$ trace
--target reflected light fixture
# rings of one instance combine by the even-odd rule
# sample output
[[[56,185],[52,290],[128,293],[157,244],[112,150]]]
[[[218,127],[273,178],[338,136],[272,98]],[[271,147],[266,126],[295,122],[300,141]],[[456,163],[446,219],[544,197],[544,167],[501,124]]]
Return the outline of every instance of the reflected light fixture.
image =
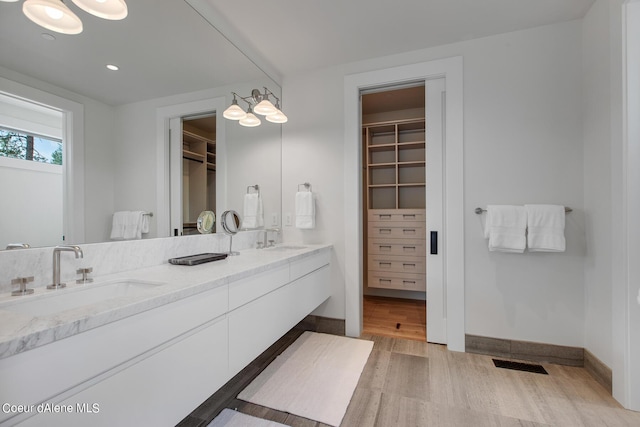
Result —
[[[240,125],[250,127],[254,127],[260,125],[261,121],[256,117],[254,113],[264,115],[267,121],[274,123],[285,123],[289,120],[286,115],[280,109],[279,98],[264,86],[264,94],[257,89],[253,89],[250,96],[243,97],[233,92],[233,100],[231,105],[224,111],[223,116],[228,119],[233,120],[239,120]],[[248,103],[248,108],[246,113],[238,104],[237,97]],[[273,104],[270,98],[274,99],[277,104]]]
[[[124,0],[72,0],[77,6],[86,12],[101,18],[111,20],[120,20],[125,18],[128,14],[128,9]]]
[[[84,30],[80,18],[76,15],[60,0],[24,0],[22,11],[33,22],[49,30],[64,34],[79,34]]]
[[[83,30],[83,26],[80,19],[69,7],[64,4],[62,0],[25,0],[22,7],[23,12],[31,21],[49,30],[64,34],[80,34]],[[86,12],[101,18],[111,20],[118,20],[123,19],[127,16],[128,10],[125,0],[72,0],[74,4]],[[15,2],[18,0],[0,0],[3,2]]]
[[[245,118],[247,114],[238,104],[237,99],[237,94],[233,93],[234,97],[233,98],[232,105],[225,110],[222,117],[232,120],[240,120]]]
[[[239,124],[246,127],[255,127],[260,125],[261,121],[258,117],[253,114],[253,110],[251,104],[248,109],[245,117],[239,120]]]

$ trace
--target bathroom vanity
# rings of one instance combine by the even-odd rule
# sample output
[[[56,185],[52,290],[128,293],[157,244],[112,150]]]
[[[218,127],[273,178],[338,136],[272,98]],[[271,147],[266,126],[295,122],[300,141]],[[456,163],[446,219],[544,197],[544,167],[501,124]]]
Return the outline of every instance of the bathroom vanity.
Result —
[[[46,293],[45,289],[37,289],[34,296],[0,299],[0,402],[4,405],[0,411],[0,425],[51,426],[175,425],[279,338],[330,296],[330,245],[300,246],[277,246],[270,249],[241,251],[241,255],[210,263],[193,266],[164,264],[95,278],[94,283]],[[88,291],[102,295],[98,301],[93,301],[91,294],[80,294]],[[46,306],[45,315],[35,315]],[[42,305],[36,309],[31,307],[32,302]]]

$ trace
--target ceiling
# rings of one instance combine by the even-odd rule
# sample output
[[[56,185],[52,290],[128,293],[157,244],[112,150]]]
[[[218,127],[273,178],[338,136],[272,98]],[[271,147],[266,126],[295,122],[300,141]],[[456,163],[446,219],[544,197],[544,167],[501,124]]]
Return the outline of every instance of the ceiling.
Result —
[[[262,72],[186,2],[178,0],[163,0],[161,6],[157,0],[127,0],[129,15],[119,22],[100,19],[85,12],[70,1],[64,2],[83,21],[84,31],[77,35],[65,35],[47,30],[31,22],[22,12],[22,2],[0,2],[0,66],[111,105],[116,105],[205,89],[262,78]],[[111,63],[121,67],[117,72],[107,70],[105,66]],[[42,33],[52,34],[56,40],[43,39]]]
[[[340,64],[404,52],[582,18],[595,0],[326,0],[322,1],[272,0],[261,2],[250,0],[207,0],[238,32],[244,43],[264,56],[284,76]]]

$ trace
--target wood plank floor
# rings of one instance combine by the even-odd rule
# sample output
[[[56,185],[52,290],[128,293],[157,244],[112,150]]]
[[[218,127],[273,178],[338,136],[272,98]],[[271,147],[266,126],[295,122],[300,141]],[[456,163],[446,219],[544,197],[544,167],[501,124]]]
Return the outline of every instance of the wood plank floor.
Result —
[[[426,341],[426,301],[403,299],[369,296],[364,296],[363,301],[363,333],[374,335],[407,339],[422,341]]]
[[[446,347],[419,341],[368,335],[360,337],[374,342],[374,347],[360,379],[341,426],[346,427],[410,427],[433,426],[451,427],[516,426],[636,426],[640,426],[640,413],[625,410],[582,368],[543,364],[549,375],[507,370],[494,367],[490,356],[447,351]],[[206,426],[224,406],[244,413],[295,427],[326,427],[322,423],[241,401],[234,397],[243,388],[241,384],[227,400],[221,407],[222,399],[216,394],[179,425]],[[238,382],[246,383],[245,378]]]

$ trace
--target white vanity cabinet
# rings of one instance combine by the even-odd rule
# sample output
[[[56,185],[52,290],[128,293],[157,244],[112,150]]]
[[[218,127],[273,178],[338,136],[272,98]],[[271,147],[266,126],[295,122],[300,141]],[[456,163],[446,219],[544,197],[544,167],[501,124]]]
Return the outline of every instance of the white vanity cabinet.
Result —
[[[212,283],[213,288],[68,337],[0,360],[0,402],[34,407],[30,412],[21,414],[0,412],[0,425],[43,426],[115,426],[137,425],[172,426],[176,424],[330,296],[330,249],[327,247],[286,261],[264,266]],[[43,413],[40,404],[51,410]]]

